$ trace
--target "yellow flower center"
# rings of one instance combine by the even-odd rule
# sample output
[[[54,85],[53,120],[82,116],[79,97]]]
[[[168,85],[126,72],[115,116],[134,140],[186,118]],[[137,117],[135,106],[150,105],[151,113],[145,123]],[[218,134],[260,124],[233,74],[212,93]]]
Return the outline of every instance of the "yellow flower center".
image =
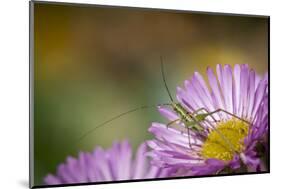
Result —
[[[214,158],[227,161],[228,160],[232,160],[235,153],[237,153],[241,152],[244,148],[243,141],[245,137],[246,137],[248,133],[248,129],[249,125],[246,123],[240,120],[235,119],[231,119],[231,120],[224,121],[219,123],[215,126],[216,128],[211,131],[208,136],[202,147],[201,156],[207,159],[210,158]]]

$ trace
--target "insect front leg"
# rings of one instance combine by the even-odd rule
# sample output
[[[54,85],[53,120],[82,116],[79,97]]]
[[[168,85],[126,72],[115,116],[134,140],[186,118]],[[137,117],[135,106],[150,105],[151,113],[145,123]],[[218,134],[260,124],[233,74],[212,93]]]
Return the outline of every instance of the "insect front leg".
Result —
[[[182,120],[180,118],[175,120],[174,120],[170,122],[166,125],[168,129],[169,127],[170,126],[178,121]]]
[[[172,127],[178,131],[180,131],[182,135],[184,132],[187,132],[188,138],[188,142],[191,150],[192,148],[193,150],[192,146],[191,141],[191,137],[190,128],[191,130],[192,126],[187,126],[189,122],[188,121],[185,125],[185,127]],[[166,125],[167,127],[167,129],[173,124],[177,122],[177,121],[181,121],[181,119],[177,119],[175,120],[174,120],[170,122]],[[188,131],[183,130],[185,129]]]

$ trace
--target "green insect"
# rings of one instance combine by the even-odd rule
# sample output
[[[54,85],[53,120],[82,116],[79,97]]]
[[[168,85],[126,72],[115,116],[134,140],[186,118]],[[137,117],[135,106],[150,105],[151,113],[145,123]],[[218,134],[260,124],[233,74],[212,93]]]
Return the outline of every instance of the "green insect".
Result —
[[[174,111],[178,116],[179,118],[172,121],[167,124],[167,128],[168,128],[174,124],[179,122],[183,123],[184,127],[187,131],[190,149],[192,146],[190,140],[190,129],[191,131],[199,133],[206,129],[200,124],[204,121],[210,122],[206,120],[207,117],[211,117],[214,122],[217,122],[213,115],[214,114],[221,112],[229,115],[244,122],[248,124],[250,124],[249,122],[227,111],[222,109],[218,109],[214,111],[210,112],[205,108],[200,108],[192,112],[190,112],[186,109],[178,102],[174,101],[167,85],[166,78],[165,78],[163,62],[162,57],[161,58],[161,68],[162,78],[165,85],[165,87],[171,101],[171,103],[164,105],[168,105],[171,106]],[[223,139],[224,140],[229,144],[230,148],[234,149],[233,148],[231,143],[226,137],[213,127]],[[175,127],[175,129],[181,130],[181,132],[183,132],[179,127]]]
[[[98,125],[90,130],[79,138],[79,142],[81,140],[93,132],[97,129],[121,117],[130,113],[132,113],[142,109],[153,108],[160,106],[170,106],[178,116],[179,118],[172,121],[167,124],[167,128],[172,127],[182,133],[186,131],[188,136],[189,146],[192,148],[190,137],[190,130],[194,132],[199,133],[205,130],[205,127],[202,126],[202,122],[205,121],[210,122],[205,118],[210,117],[215,122],[217,122],[213,115],[220,112],[223,113],[227,114],[244,122],[248,124],[250,124],[249,122],[227,111],[222,109],[218,109],[214,111],[210,112],[205,108],[200,108],[192,112],[189,111],[185,108],[178,102],[175,102],[169,90],[166,80],[164,72],[164,68],[163,61],[162,57],[160,57],[161,63],[161,69],[162,77],[165,87],[166,90],[169,96],[171,102],[167,103],[149,106],[142,106],[122,113]],[[226,137],[218,131],[217,131],[220,136],[228,143],[231,148],[231,144],[232,145]],[[183,123],[185,131],[184,131],[182,127],[178,127],[176,123]],[[215,129],[215,127],[212,128]]]

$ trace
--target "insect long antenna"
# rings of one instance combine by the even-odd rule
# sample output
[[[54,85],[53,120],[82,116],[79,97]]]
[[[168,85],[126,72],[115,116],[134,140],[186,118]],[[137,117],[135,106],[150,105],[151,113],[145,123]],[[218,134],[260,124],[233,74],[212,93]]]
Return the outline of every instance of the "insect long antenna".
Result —
[[[163,59],[161,55],[160,57],[161,65],[161,70],[163,82],[164,82],[166,90],[169,96],[171,101],[174,102],[174,101],[170,92],[168,88],[165,76],[164,71]]]
[[[158,106],[171,106],[171,104],[167,103],[163,103],[165,104],[160,104],[148,106],[144,106],[138,107],[122,113],[117,115],[102,123],[101,123],[95,127],[91,129],[80,137],[77,142],[79,142],[92,133],[97,129],[103,126],[105,126],[109,123],[113,121],[118,119],[123,116],[137,111],[142,109],[153,108],[157,107]]]

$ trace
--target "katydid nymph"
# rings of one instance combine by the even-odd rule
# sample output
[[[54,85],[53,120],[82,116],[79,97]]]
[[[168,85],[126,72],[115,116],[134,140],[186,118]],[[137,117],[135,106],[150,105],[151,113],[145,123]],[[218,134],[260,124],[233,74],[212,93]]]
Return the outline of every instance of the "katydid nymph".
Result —
[[[170,99],[171,103],[167,104],[165,104],[171,106],[174,111],[178,116],[179,118],[172,121],[167,124],[167,128],[171,125],[179,122],[183,123],[184,126],[187,130],[188,137],[189,143],[190,148],[192,149],[192,146],[190,140],[190,130],[199,133],[205,129],[201,124],[202,121],[206,121],[206,117],[211,117],[214,122],[217,122],[213,115],[214,114],[221,112],[225,113],[248,124],[250,124],[249,122],[227,111],[222,109],[218,109],[210,112],[205,108],[203,107],[196,110],[192,112],[189,111],[180,104],[182,103],[176,102],[174,101],[168,87],[165,76],[164,71],[164,66],[162,57],[160,57],[161,61],[161,69],[162,77],[165,87]],[[213,128],[222,138],[229,146],[232,150],[233,148],[231,142],[221,133],[214,127]]]
[[[183,127],[187,132],[188,138],[188,142],[191,149],[192,149],[192,147],[190,137],[190,130],[195,133],[199,134],[206,129],[202,124],[203,120],[204,121],[210,122],[205,118],[210,117],[214,122],[218,121],[214,118],[213,114],[219,113],[219,112],[227,114],[248,124],[250,124],[249,122],[227,111],[222,109],[218,109],[210,112],[205,108],[203,107],[198,109],[194,111],[188,111],[181,103],[177,102],[174,101],[168,87],[164,71],[164,66],[162,57],[160,57],[161,69],[162,79],[164,83],[165,87],[170,99],[170,103],[166,103],[148,106],[142,106],[122,113],[96,126],[80,137],[78,141],[82,140],[84,138],[97,129],[123,116],[137,111],[142,109],[153,108],[164,106],[170,106],[173,111],[177,114],[178,118],[166,124],[167,128],[171,127],[176,124],[181,123],[182,123],[184,127]],[[233,150],[231,142],[222,134],[214,128],[213,128],[222,138]],[[175,129],[181,132],[182,134],[183,130],[178,127],[172,127]]]

